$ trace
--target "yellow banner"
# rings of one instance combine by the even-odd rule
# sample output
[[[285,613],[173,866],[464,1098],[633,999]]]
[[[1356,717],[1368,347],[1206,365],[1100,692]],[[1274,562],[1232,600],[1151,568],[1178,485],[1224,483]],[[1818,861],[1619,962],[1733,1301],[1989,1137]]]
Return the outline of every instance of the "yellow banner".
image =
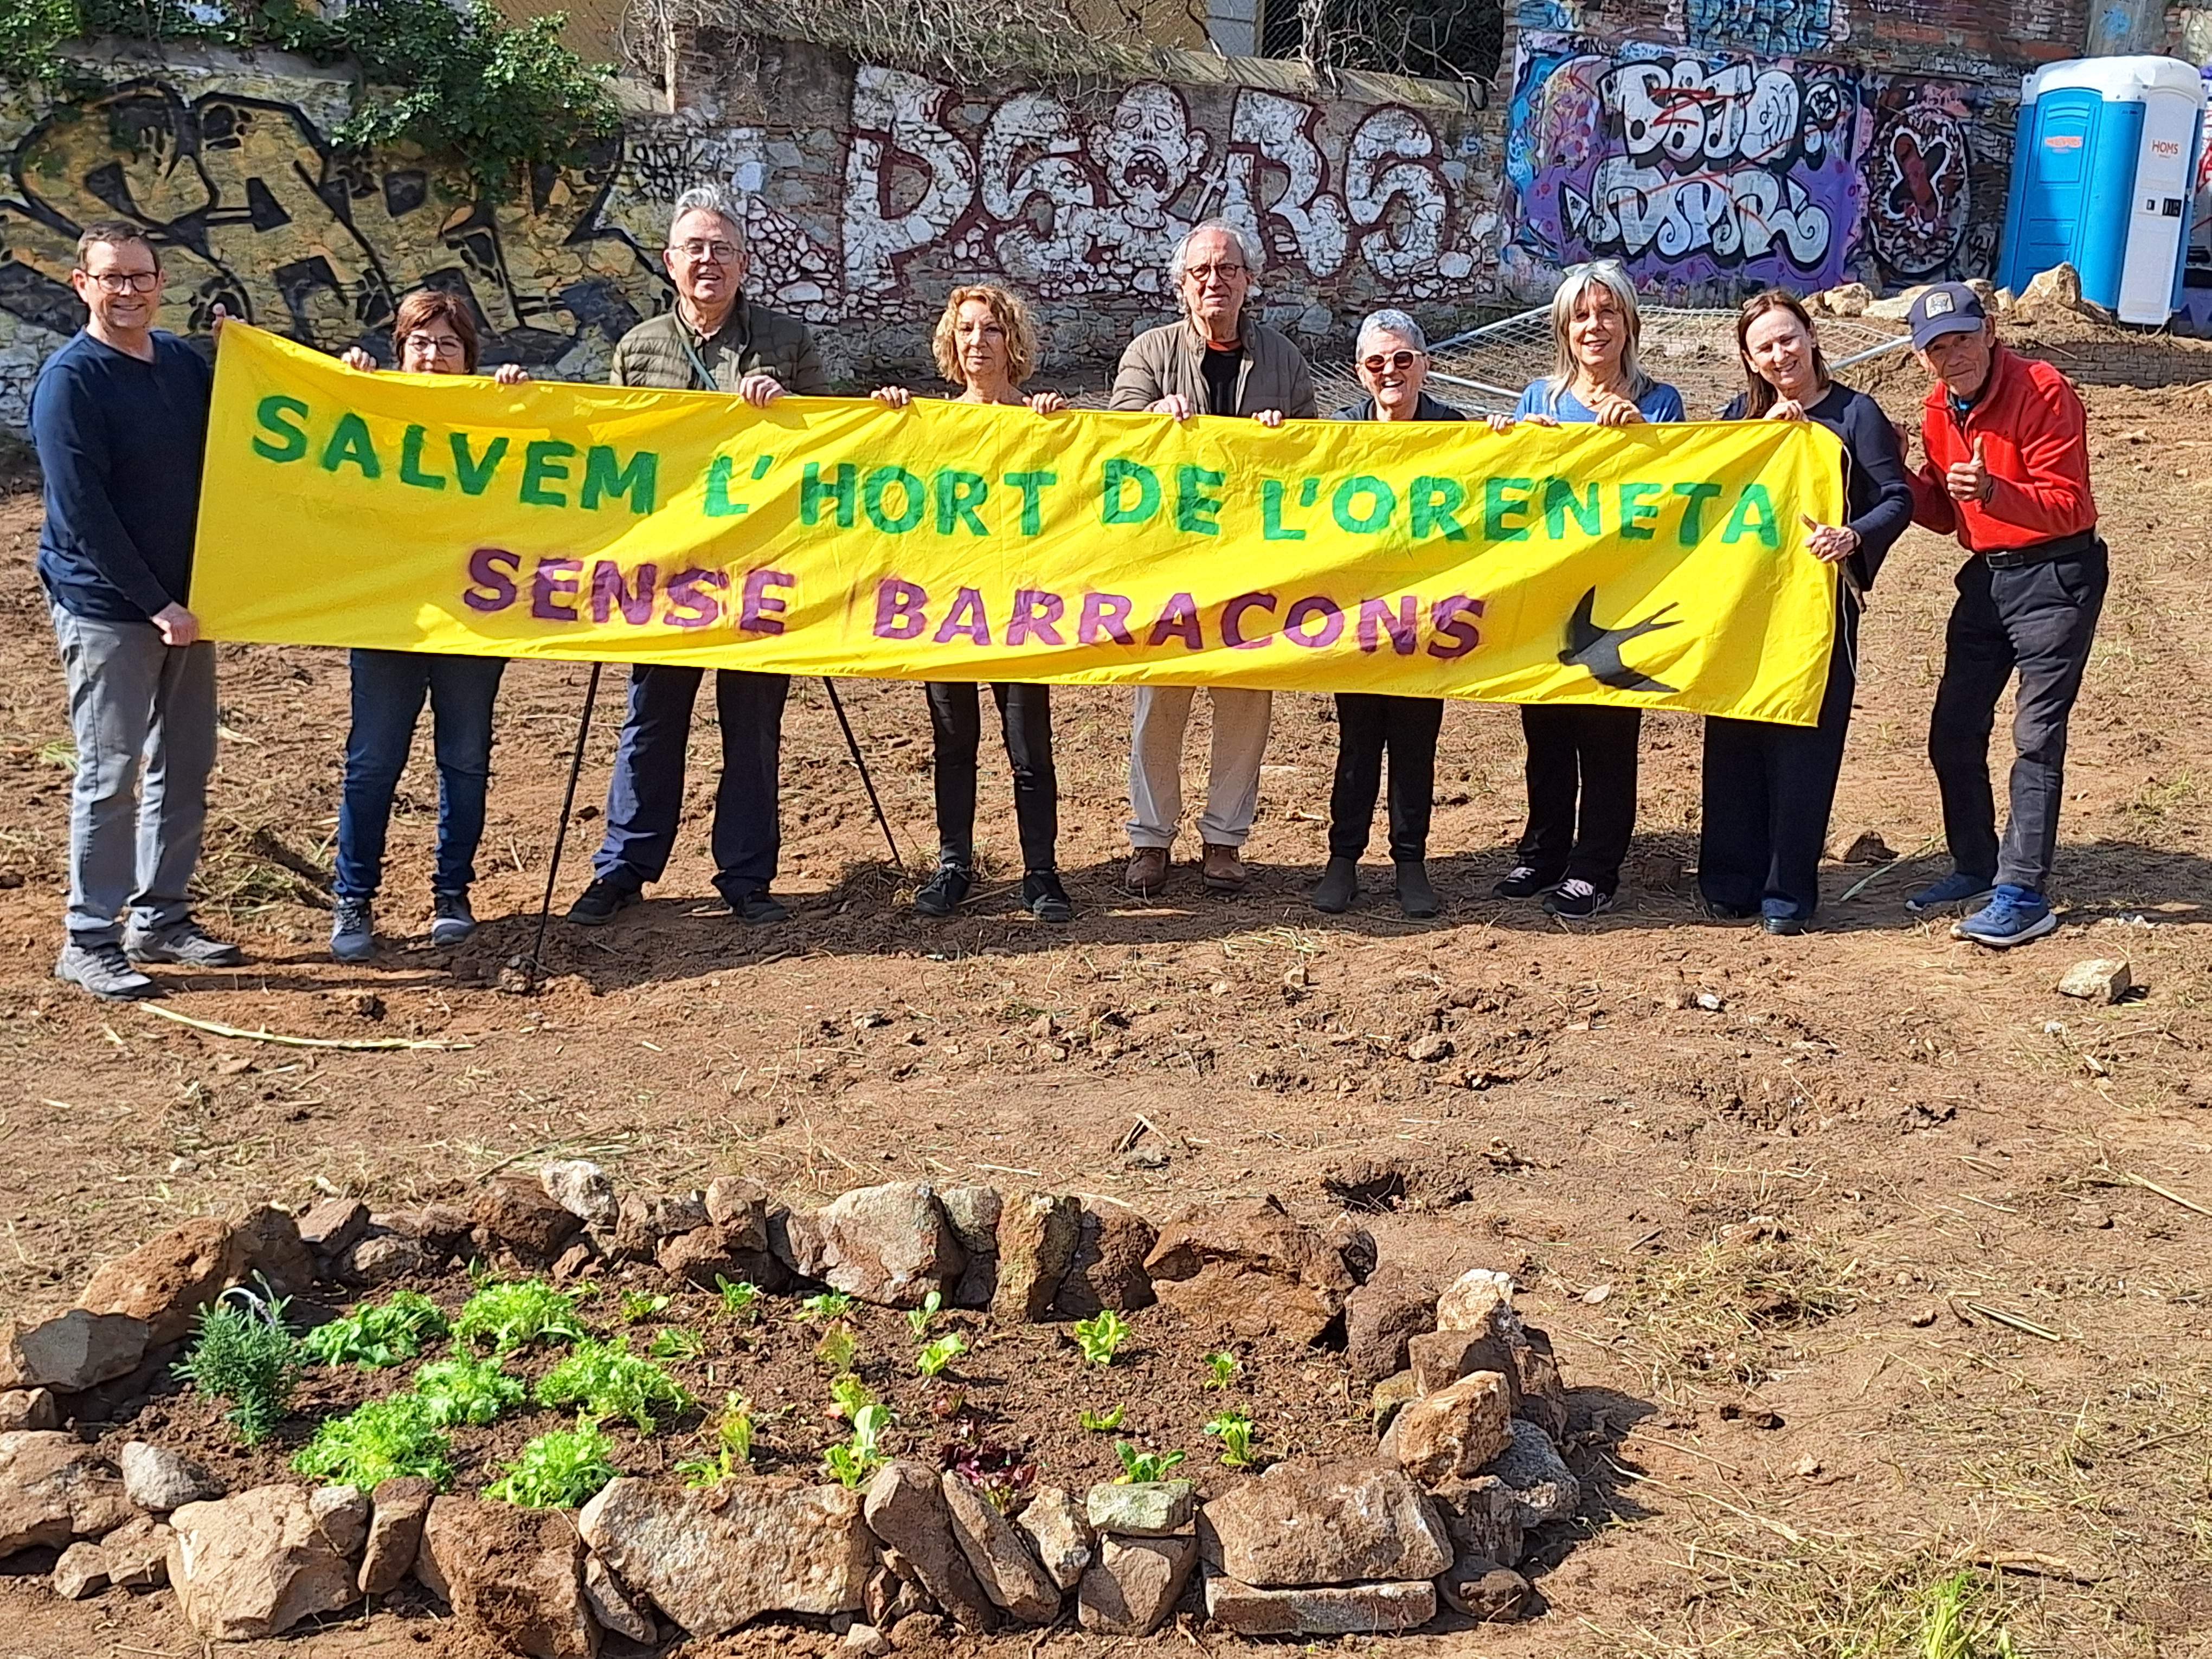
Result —
[[[1185,684],[1646,706],[1811,725],[1828,672],[1836,576],[1804,550],[1802,515],[1832,524],[1843,511],[1839,444],[1815,425],[1752,422],[1601,428],[1293,422],[1272,433],[1250,422],[968,406],[927,398],[895,411],[864,400],[786,398],[762,412],[724,395],[352,372],[311,349],[234,323],[222,336],[191,605],[216,639],[923,679]]]

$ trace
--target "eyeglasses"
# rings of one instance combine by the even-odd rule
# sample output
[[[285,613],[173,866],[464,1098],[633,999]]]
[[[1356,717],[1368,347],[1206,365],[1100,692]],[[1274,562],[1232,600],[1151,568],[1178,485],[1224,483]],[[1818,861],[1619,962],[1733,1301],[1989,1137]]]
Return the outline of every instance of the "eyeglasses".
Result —
[[[1218,280],[1225,283],[1247,275],[1247,267],[1241,263],[1218,262],[1211,264],[1200,264],[1187,266],[1183,273],[1188,279],[1204,285],[1208,280]]]
[[[1380,374],[1387,369],[1402,373],[1427,354],[1422,352],[1407,349],[1400,349],[1385,356],[1382,355],[1370,355],[1361,360],[1363,368],[1370,374]]]
[[[402,343],[404,350],[420,356],[432,356],[439,357],[455,356],[465,355],[464,343],[458,337],[448,335],[429,335],[417,333],[406,336]]]
[[[721,240],[690,240],[672,249],[693,264],[711,263],[726,264],[738,258],[740,250],[732,243]]]
[[[132,272],[106,271],[97,273],[83,272],[106,293],[118,295],[126,292],[151,293],[158,287],[162,275],[157,270]]]

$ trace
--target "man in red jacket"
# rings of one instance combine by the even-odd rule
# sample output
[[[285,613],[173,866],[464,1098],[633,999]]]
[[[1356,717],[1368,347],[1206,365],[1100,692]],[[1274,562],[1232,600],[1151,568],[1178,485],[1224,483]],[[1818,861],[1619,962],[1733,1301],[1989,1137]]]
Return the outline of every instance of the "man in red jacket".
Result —
[[[1959,593],[1947,630],[1945,665],[1930,720],[1929,754],[1938,781],[1954,872],[1906,901],[1914,914],[1980,903],[1953,929],[1955,936],[2002,949],[2050,933],[2057,923],[2044,892],[2056,848],[2068,729],[2108,581],[2107,547],[2097,535],[2081,403],[2065,377],[2047,363],[2019,356],[2000,344],[1978,297],[1964,283],[1940,283],[1923,290],[1907,313],[1916,356],[1935,383],[1925,401],[1921,433],[1926,461],[1911,477],[1917,524],[1956,536],[1970,556],[1954,580]],[[2009,819],[2000,843],[1987,763],[1996,702],[2014,672],[2018,676]]]

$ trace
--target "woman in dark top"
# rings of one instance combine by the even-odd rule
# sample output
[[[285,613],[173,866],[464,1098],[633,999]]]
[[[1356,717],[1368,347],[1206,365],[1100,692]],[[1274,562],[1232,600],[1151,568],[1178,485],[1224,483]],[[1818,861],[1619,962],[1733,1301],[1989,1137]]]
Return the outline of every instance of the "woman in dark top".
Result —
[[[1861,604],[1891,545],[1911,520],[1911,497],[1900,448],[1891,422],[1871,398],[1829,379],[1809,315],[1794,295],[1770,289],[1744,302],[1736,331],[1748,386],[1723,413],[1725,419],[1810,420],[1831,429],[1844,443],[1848,520],[1842,526],[1811,525],[1803,543],[1810,555],[1842,568],[1836,634],[1818,725],[1810,728],[1713,717],[1705,722],[1698,884],[1709,910],[1730,921],[1760,916],[1769,934],[1801,934],[1818,908],[1818,872],[1852,707]]]

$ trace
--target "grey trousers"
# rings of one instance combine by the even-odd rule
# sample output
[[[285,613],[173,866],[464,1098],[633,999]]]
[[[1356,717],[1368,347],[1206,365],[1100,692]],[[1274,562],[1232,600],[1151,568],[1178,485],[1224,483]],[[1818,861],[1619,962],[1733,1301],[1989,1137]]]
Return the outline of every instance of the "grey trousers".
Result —
[[[206,783],[216,754],[216,647],[206,641],[183,648],[167,647],[151,623],[94,621],[50,606],[68,690],[77,761],[71,807],[68,931],[74,944],[118,942],[126,909],[135,933],[164,928],[190,915],[187,886],[200,855],[206,812]]]

